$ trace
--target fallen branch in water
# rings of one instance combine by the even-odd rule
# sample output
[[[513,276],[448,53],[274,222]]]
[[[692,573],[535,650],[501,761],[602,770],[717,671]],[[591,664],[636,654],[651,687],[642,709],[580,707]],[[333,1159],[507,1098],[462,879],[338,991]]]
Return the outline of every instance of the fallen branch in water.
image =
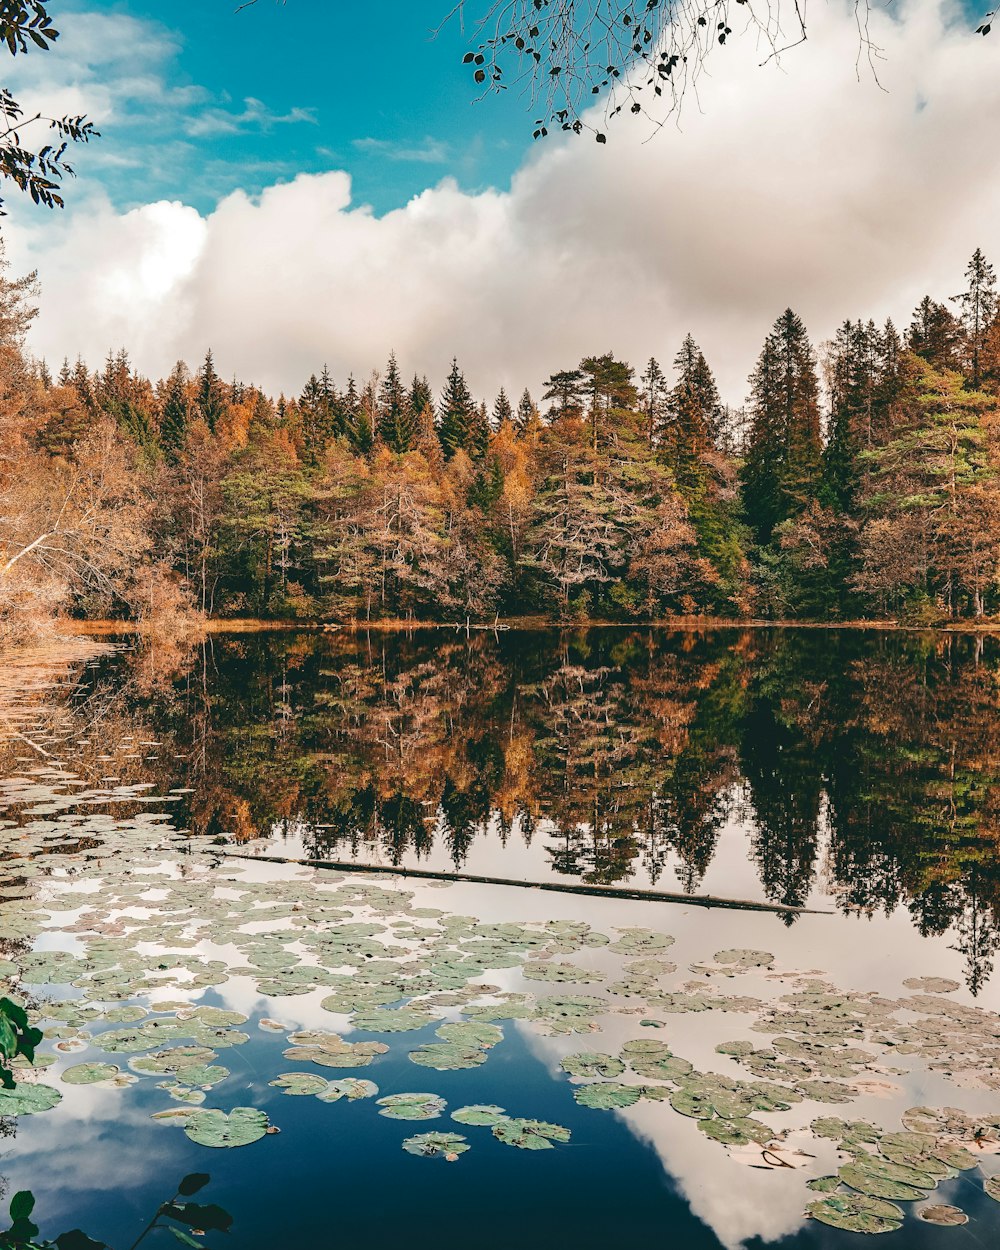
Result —
[[[757,911],[784,915],[815,914],[834,914],[829,911],[749,900],[638,889],[608,887],[581,883],[523,881],[489,876],[367,864],[319,859],[252,854],[247,852],[219,850],[221,857],[272,863],[282,863],[352,872],[369,872],[440,881],[470,883],[631,900],[676,903],[705,907]]]

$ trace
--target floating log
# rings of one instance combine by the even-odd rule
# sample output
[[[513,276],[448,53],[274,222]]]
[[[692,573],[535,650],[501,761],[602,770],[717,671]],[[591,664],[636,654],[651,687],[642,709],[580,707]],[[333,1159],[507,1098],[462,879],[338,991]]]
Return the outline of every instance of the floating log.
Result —
[[[703,907],[754,911],[785,915],[814,914],[835,914],[824,910],[707,895],[694,895],[624,887],[618,888],[578,883],[524,881],[456,872],[448,872],[309,858],[298,858],[220,850],[220,856],[258,862],[290,864],[348,872],[363,872],[448,882],[461,882],[589,896],[690,905]]]

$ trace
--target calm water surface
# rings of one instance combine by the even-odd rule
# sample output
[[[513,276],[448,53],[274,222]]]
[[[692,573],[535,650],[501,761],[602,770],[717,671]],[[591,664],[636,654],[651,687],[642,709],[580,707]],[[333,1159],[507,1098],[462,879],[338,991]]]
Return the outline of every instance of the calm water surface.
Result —
[[[1000,983],[992,975],[1000,936],[1000,862],[997,855],[1000,753],[1000,647],[991,639],[819,631],[684,633],[599,629],[587,632],[223,637],[197,647],[120,653],[68,669],[56,690],[9,670],[0,765],[7,873],[0,912],[8,972],[37,1003],[55,1062],[40,1078],[63,1095],[51,1110],[6,1120],[0,1167],[11,1190],[33,1188],[46,1234],[77,1224],[122,1249],[185,1171],[211,1172],[209,1197],[235,1214],[231,1246],[435,1245],[604,1247],[614,1240],[656,1237],[682,1247],[862,1244],[860,1237],[806,1218],[807,1181],[838,1169],[835,1143],[807,1131],[816,1116],[864,1119],[893,1132],[910,1106],[951,1107],[1000,1124]],[[617,1055],[630,1039],[659,1040],[697,1069],[751,1083],[756,1077],[716,1046],[737,1039],[764,1050],[784,1027],[756,1028],[774,1004],[816,986],[890,1003],[895,1024],[822,1043],[867,1046],[871,1060],[837,1074],[843,1102],[801,1099],[788,1109],[753,1112],[783,1138],[789,1166],[770,1168],[708,1136],[696,1119],[651,1096],[610,1111],[581,1106],[560,1060],[583,1051]],[[124,1029],[114,1009],[137,1003],[168,1024],[199,1005],[240,1013],[243,1041],[214,1048],[228,1075],[204,1092],[203,1108],[258,1107],[281,1132],[234,1150],[209,1149],[151,1114],[184,1107],[154,1074],[126,1087],[62,1082],[63,1070],[94,1061],[129,1069],[143,1049],[104,1051],[101,1035]],[[576,1033],[552,1031],[550,1019],[498,1019],[502,1037],[474,1067],[437,1071],[409,1058],[470,1003],[431,1000],[469,982],[503,993],[596,998]],[[431,971],[438,980],[370,1006],[385,1011],[415,997],[436,1019],[410,1032],[359,1029],[344,1003],[322,1006],[340,978],[371,985],[366,967],[420,958],[444,930],[461,959],[518,923],[517,958]],[[905,1201],[893,1244],[969,1247],[996,1243],[1000,1208],[982,1189],[1000,1161],[988,1146],[975,1167],[943,1179],[927,1201]],[[372,1098],[332,1102],[288,1095],[268,1083],[287,1071],[375,1081],[381,1096],[420,1090],[447,1100],[443,1115],[420,1123],[383,1118]],[[711,896],[773,906],[774,912],[548,893],[497,885],[428,883],[390,870],[412,869]],[[449,1114],[471,1103],[566,1127],[571,1140],[537,1151],[515,1149]],[[329,1068],[284,1056],[291,1031],[324,1030],[389,1047],[365,1066]],[[928,976],[955,983],[937,997],[952,1011],[940,1050],[901,1031],[939,1017],[904,980]],[[403,1152],[402,1139],[430,1131],[460,1132],[472,1147],[452,1163]],[[235,852],[381,868],[379,876],[230,857]],[[927,1202],[956,1204],[970,1217],[964,1227],[938,1228],[915,1217]],[[334,955],[312,938],[358,923],[377,930]],[[522,965],[568,963],[588,974],[580,983],[533,979]],[[674,938],[669,947],[615,950],[629,926]],[[550,921],[578,922],[603,939],[541,941]],[[316,984],[277,984],[282,957],[316,971]],[[32,951],[75,952],[77,975],[30,961]],[[774,957],[737,971],[714,955],[746,949]],[[68,1003],[103,1014],[82,1022],[45,1014]],[[979,1037],[975,1054],[956,1053],[948,1029]],[[250,933],[285,935],[253,947]]]

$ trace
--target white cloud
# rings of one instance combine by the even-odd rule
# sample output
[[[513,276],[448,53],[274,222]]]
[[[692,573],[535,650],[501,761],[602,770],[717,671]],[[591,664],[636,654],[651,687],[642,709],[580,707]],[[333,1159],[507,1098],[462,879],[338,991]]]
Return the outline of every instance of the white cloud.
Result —
[[[314,110],[296,107],[283,114],[278,114],[269,109],[262,101],[252,97],[244,99],[242,111],[237,112],[217,107],[207,108],[185,119],[183,124],[185,133],[192,137],[204,137],[242,133],[251,130],[268,131],[276,125],[304,123],[317,124]]]
[[[339,379],[381,365],[392,347],[406,370],[426,371],[438,385],[454,352],[481,393],[519,389],[593,351],[613,350],[640,366],[651,353],[667,363],[688,328],[700,340],[730,399],[739,403],[762,337],[777,314],[791,303],[819,341],[847,316],[906,317],[925,290],[943,298],[958,289],[966,260],[979,243],[989,254],[1000,207],[1000,169],[990,156],[1000,88],[993,48],[921,0],[872,18],[876,39],[888,52],[880,89],[864,71],[856,76],[857,34],[851,5],[834,0],[810,13],[811,42],[762,71],[750,41],[732,43],[701,85],[701,104],[653,137],[630,118],[615,122],[606,147],[586,139],[549,141],[535,148],[507,191],[464,192],[447,179],[381,219],[351,203],[348,174],[301,175],[252,199],[238,191],[205,217],[179,203],[153,203],[122,215],[98,200],[58,224],[20,213],[11,248],[19,262],[39,266],[46,296],[34,344],[52,360],[78,353],[98,362],[110,345],[129,343],[141,368],[162,374],[179,355],[195,362],[211,344],[223,371],[291,392],[326,361]]]
[[[449,160],[450,152],[447,145],[428,136],[420,145],[400,144],[392,140],[365,137],[352,140],[353,149],[396,161],[436,164],[443,164]]]

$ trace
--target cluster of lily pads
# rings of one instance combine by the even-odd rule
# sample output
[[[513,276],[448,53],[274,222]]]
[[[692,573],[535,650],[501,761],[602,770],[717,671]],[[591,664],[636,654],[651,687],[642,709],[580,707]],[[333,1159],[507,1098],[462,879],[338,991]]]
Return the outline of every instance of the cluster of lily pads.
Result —
[[[371,1068],[390,1048],[387,1038],[435,1027],[435,1039],[407,1047],[412,1064],[435,1072],[474,1069],[485,1064],[510,1020],[550,1035],[590,1036],[613,1014],[635,1019],[638,1032],[614,1054],[583,1048],[560,1061],[581,1108],[616,1111],[646,1100],[693,1121],[706,1137],[757,1167],[795,1167],[789,1137],[759,1117],[807,1103],[848,1104],[865,1093],[896,1089],[891,1079],[917,1061],[960,1088],[999,1089],[1000,1016],[948,998],[959,986],[942,978],[912,978],[899,998],[839,990],[820,973],[776,969],[769,951],[727,948],[680,972],[666,957],[674,938],[653,929],[633,926],[602,934],[583,921],[489,922],[414,903],[414,894],[385,880],[300,870],[279,879],[256,880],[254,869],[185,840],[142,783],[85,784],[54,762],[25,763],[0,789],[6,808],[7,876],[0,886],[0,978],[33,1004],[29,1018],[44,1028],[46,1042],[33,1067],[19,1066],[17,1088],[0,1092],[0,1116],[50,1111],[62,1095],[41,1076],[64,1055],[82,1056],[58,1075],[63,1084],[123,1089],[146,1077],[170,1102],[152,1118],[180,1126],[193,1143],[216,1148],[249,1145],[278,1130],[259,1108],[203,1106],[231,1076],[218,1053],[247,1043],[247,1016],[191,1000],[235,977],[248,978],[262,998],[277,1000],[316,992],[334,1027],[294,1030],[267,1016],[258,1028],[287,1035],[283,1056],[295,1069],[275,1074],[269,1085],[285,1094],[329,1103],[374,1100],[380,1116],[405,1122],[440,1118],[446,1103],[435,1093],[387,1093],[356,1075],[323,1075]],[[901,1202],[925,1203],[940,1181],[976,1166],[983,1154],[1000,1152],[1000,1118],[976,1118],[952,1109],[914,1108],[891,1130],[860,1120],[811,1119],[813,1136],[835,1141],[841,1160],[837,1173],[813,1179],[812,1218],[856,1232],[888,1232],[903,1221]],[[718,1043],[719,1071],[701,1071],[650,1031],[667,1026],[663,1016],[712,1011],[745,1017],[744,1037]],[[499,1142],[531,1152],[569,1141],[569,1129],[475,1103],[450,1114],[456,1125],[485,1128]],[[441,1129],[407,1137],[402,1148],[419,1157],[455,1159],[471,1147],[466,1135]],[[917,1212],[932,1223],[961,1224],[963,1212],[932,1203]],[[515,969],[523,988],[503,990],[482,977]],[[614,973],[590,963],[604,951],[618,957]],[[721,986],[751,978],[754,996]],[[771,978],[791,992],[758,996]],[[987,1180],[984,1191],[1000,1202],[1000,1182]]]

